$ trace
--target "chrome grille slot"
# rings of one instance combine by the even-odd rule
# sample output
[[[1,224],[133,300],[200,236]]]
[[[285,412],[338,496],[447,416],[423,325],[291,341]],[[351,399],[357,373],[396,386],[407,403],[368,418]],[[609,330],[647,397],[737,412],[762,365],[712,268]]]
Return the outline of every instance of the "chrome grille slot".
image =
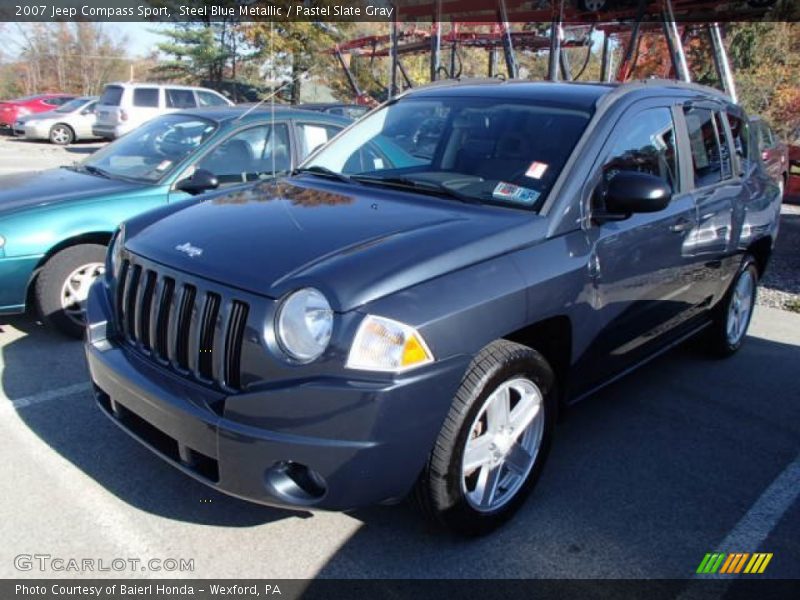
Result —
[[[221,298],[217,293],[207,293],[200,326],[200,337],[198,347],[199,356],[198,361],[198,369],[200,376],[210,380],[213,378],[214,350],[214,335],[221,302]]]
[[[158,311],[156,322],[154,342],[153,346],[157,357],[167,361],[168,355],[168,334],[171,310],[175,284],[174,278],[163,277],[162,291],[159,302]]]
[[[197,288],[189,284],[184,284],[183,291],[178,312],[177,323],[175,359],[180,368],[189,369],[189,339],[192,315],[194,306]]]
[[[141,300],[138,304],[137,317],[135,330],[137,338],[144,349],[149,351],[151,349],[150,326],[151,312],[156,280],[156,275],[154,271],[148,270],[145,276],[144,284],[141,288]]]
[[[170,370],[192,378],[197,382],[230,392],[241,389],[242,346],[249,313],[249,304],[210,283],[192,279],[130,254],[121,264],[115,290],[114,302],[115,318],[121,336],[131,349]]]
[[[244,303],[234,300],[231,310],[225,337],[224,370],[224,381],[226,385],[234,389],[239,389],[241,385],[240,376],[241,350],[245,327],[247,322],[248,306]]]
[[[138,308],[136,301],[137,297],[137,291],[142,269],[140,265],[135,265],[131,271],[130,276],[127,281],[124,292],[125,296],[125,309],[123,325],[123,330],[127,336],[135,340],[135,324],[137,308]]]

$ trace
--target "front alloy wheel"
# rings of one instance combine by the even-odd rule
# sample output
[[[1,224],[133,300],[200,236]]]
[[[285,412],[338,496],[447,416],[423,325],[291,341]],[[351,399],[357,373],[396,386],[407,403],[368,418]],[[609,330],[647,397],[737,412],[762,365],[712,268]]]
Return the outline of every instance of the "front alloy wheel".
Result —
[[[512,516],[533,488],[544,464],[549,446],[555,411],[554,373],[545,359],[533,349],[505,340],[498,340],[485,347],[473,360],[452,403],[431,454],[415,488],[415,499],[426,516],[458,533],[472,536],[488,533]]]
[[[72,130],[68,125],[58,124],[51,128],[49,137],[52,144],[65,146],[71,144],[75,138]]]
[[[540,447],[544,430],[544,411],[541,390],[527,378],[517,378],[501,384],[487,399],[473,423],[463,452],[462,467],[462,490],[468,502],[476,511],[487,512],[499,509],[513,498],[525,481],[534,463]]]

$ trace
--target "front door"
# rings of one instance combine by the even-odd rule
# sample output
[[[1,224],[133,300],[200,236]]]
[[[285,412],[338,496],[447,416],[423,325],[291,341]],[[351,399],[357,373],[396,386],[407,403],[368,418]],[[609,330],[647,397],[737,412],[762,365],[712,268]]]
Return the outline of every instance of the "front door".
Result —
[[[592,223],[587,231],[591,248],[587,294],[590,315],[585,326],[592,329],[586,339],[594,340],[579,359],[585,385],[589,388],[624,370],[652,352],[692,316],[694,310],[691,289],[691,264],[684,251],[685,241],[696,224],[697,216],[693,197],[682,189],[678,153],[680,145],[671,107],[650,104],[643,108],[632,107],[621,118],[601,155],[600,190],[620,171],[645,172],[662,178],[674,190],[669,206],[657,212],[636,214],[626,219]],[[601,210],[602,194],[595,194],[594,209]]]

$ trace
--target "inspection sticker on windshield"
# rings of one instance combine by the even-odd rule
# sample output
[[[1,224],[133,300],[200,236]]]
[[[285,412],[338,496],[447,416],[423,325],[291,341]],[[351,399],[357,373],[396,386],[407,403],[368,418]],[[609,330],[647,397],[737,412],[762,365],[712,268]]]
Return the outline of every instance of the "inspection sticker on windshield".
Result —
[[[525,174],[527,178],[537,179],[541,179],[545,174],[548,168],[548,164],[534,160],[531,164]]]
[[[513,202],[528,205],[534,204],[540,195],[537,191],[505,182],[500,181],[492,192],[495,199]]]
[[[172,164],[172,160],[164,160],[156,167],[156,171],[160,172],[165,170],[169,168]]]

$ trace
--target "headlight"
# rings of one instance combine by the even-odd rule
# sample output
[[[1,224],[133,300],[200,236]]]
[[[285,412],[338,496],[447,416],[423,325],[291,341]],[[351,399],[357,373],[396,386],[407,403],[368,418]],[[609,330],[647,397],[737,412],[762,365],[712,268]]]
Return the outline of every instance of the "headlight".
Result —
[[[331,337],[333,325],[333,313],[327,300],[323,294],[314,288],[303,288],[293,293],[284,301],[279,309],[277,317],[277,339],[281,347],[290,357],[299,362],[305,363],[313,361],[321,355],[327,347]]]
[[[433,362],[433,356],[421,335],[411,326],[389,319],[372,315],[368,315],[360,325],[349,353],[346,366],[353,369],[389,372],[401,372]]]

